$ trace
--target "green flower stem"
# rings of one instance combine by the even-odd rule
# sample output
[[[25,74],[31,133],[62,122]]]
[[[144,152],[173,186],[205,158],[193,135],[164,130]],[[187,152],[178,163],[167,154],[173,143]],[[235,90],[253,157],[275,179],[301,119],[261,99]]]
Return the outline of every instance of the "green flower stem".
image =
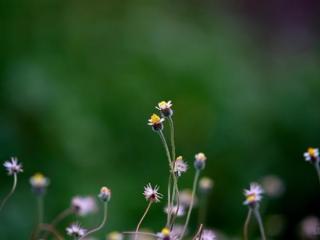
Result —
[[[170,211],[169,207],[171,202],[171,182],[172,176],[173,175],[169,174],[168,183],[168,206],[167,221],[166,226],[169,226],[170,222],[170,215],[169,211]]]
[[[182,232],[180,236],[180,240],[181,239],[184,237],[187,227],[189,223],[190,218],[192,209],[193,207],[195,196],[197,185],[200,174],[200,170],[196,170],[196,171],[193,183],[192,196],[190,205],[188,211],[187,216]]]
[[[43,223],[44,208],[43,205],[43,196],[38,196],[37,199],[38,216],[38,224],[39,226],[42,222]]]
[[[149,201],[148,205],[145,211],[138,224],[135,231],[135,238],[133,239],[137,240],[137,235],[140,227],[150,208],[153,202],[154,201]]]
[[[175,134],[174,125],[172,117],[169,117],[170,132],[171,134],[170,133],[171,137],[171,144],[172,156],[172,160],[175,161],[176,157],[175,142],[175,137],[174,139]]]
[[[261,237],[262,240],[266,240],[266,238],[264,229],[260,213],[259,214],[258,206],[254,208],[254,214],[257,220],[259,226]]]
[[[248,214],[244,225],[243,236],[244,236],[244,240],[248,240],[248,228],[249,224],[252,214],[252,210],[249,206]]]
[[[319,180],[320,183],[320,169],[319,162],[317,162],[314,164],[316,169]]]
[[[0,211],[1,211],[8,199],[11,197],[15,190],[17,185],[17,175],[15,172],[13,176],[14,178],[12,187],[10,191],[2,201],[0,207]]]
[[[107,220],[108,204],[108,202],[105,202],[104,205],[104,214],[102,222],[95,228],[89,231],[80,238],[78,239],[80,240],[85,238],[91,234],[96,232],[102,229],[105,224]]]

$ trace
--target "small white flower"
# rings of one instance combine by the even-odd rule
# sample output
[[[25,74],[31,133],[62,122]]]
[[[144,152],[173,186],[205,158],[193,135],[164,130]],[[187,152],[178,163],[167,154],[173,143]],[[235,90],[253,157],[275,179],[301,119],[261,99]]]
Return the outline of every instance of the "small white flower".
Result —
[[[171,233],[169,228],[166,227],[162,229],[162,231],[156,234],[158,239],[165,240],[170,240],[171,238]]]
[[[198,240],[214,240],[216,239],[216,235],[215,234],[212,230],[204,229],[202,232],[201,236],[196,238]]]
[[[114,231],[108,234],[106,239],[109,240],[123,240],[124,238],[123,234],[120,233],[116,231]]]
[[[244,203],[246,205],[250,205],[255,204],[261,201],[262,197],[262,193],[264,192],[260,185],[256,183],[252,183],[250,184],[250,188],[249,190],[245,189],[244,192],[244,196],[245,194],[246,199]]]
[[[11,175],[16,174],[20,172],[23,172],[22,165],[23,164],[18,163],[18,159],[16,157],[12,157],[11,160],[12,161],[5,161],[3,165],[6,169],[8,171],[8,175]]]
[[[49,179],[44,176],[44,175],[40,173],[37,173],[33,175],[30,179],[30,183],[33,188],[44,188],[48,186],[49,184]]]
[[[106,187],[102,187],[100,191],[100,194],[98,195],[101,200],[107,202],[105,201],[109,201],[111,197],[111,191],[110,189]]]
[[[315,162],[319,161],[319,149],[317,148],[310,148],[312,147],[308,148],[307,152],[303,153],[305,154],[303,155],[306,161]]]
[[[67,226],[66,231],[69,236],[72,236],[78,238],[84,236],[86,232],[86,229],[81,228],[80,224],[76,223],[71,224],[68,228]]]
[[[149,120],[148,121],[148,125],[152,126],[152,129],[155,131],[159,131],[163,129],[163,123],[165,120],[166,119],[162,118],[156,114],[152,114]]]
[[[144,192],[143,194],[148,201],[160,202],[161,197],[162,199],[162,194],[161,194],[158,192],[159,188],[160,187],[156,186],[153,189],[150,183],[148,185],[144,187]]]
[[[165,102],[167,101],[162,101],[158,103],[158,106],[156,106],[156,110],[157,109],[161,112],[162,116],[167,118],[172,116],[173,114],[173,110],[171,109],[172,105],[172,102],[171,101]]]
[[[177,216],[178,217],[184,216],[185,214],[185,207],[183,206],[179,206],[179,209],[177,205],[174,206],[170,207],[167,206],[164,210],[166,214],[167,212],[167,215],[170,211],[170,213]]]
[[[182,156],[179,156],[174,163],[175,163],[174,168],[175,175],[176,174],[180,177],[182,173],[186,172],[188,168],[188,167],[187,163],[184,162]]]
[[[77,196],[73,198],[71,204],[72,208],[77,215],[83,216],[87,215],[96,211],[97,209],[96,203],[93,197],[87,196],[89,197],[83,197]]]

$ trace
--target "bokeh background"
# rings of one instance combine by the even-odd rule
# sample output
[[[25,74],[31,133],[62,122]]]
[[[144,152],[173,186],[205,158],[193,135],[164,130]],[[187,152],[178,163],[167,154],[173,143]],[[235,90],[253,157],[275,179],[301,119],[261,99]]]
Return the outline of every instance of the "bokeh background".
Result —
[[[320,186],[313,166],[304,162],[302,155],[308,146],[320,147],[320,114],[319,1],[303,1],[201,1],[28,1],[1,1],[0,70],[0,159],[6,160],[15,155],[24,163],[24,173],[20,175],[17,191],[0,214],[0,239],[28,239],[36,221],[36,203],[29,185],[29,177],[39,170],[52,179],[45,201],[45,217],[48,222],[68,205],[73,195],[96,195],[102,185],[108,185],[113,192],[108,225],[94,236],[102,240],[108,232],[134,229],[146,205],[142,195],[143,187],[148,182],[160,185],[160,191],[165,192],[167,181],[167,161],[159,138],[146,124],[158,100],[170,100],[174,102],[177,151],[192,165],[194,153],[202,151],[208,155],[208,164],[203,174],[215,179],[215,188],[210,196],[206,225],[224,234],[227,239],[240,239],[247,209],[243,204],[242,190],[252,181],[260,181],[266,175],[278,176],[285,187],[284,193],[276,198],[266,197],[262,204],[262,214],[266,220],[269,216],[283,227],[269,239],[300,239],[299,226],[301,220],[310,215],[320,216]],[[152,209],[143,226],[158,231],[165,225],[164,201]],[[0,177],[0,193],[3,197],[9,191],[12,181],[2,169]],[[80,220],[85,227],[90,227],[100,222],[101,214],[97,214]],[[191,187],[194,172],[192,168],[181,180],[182,187]],[[257,240],[259,233],[254,221],[250,232]],[[60,225],[61,232],[75,217],[70,217]],[[196,209],[191,230],[196,228]]]

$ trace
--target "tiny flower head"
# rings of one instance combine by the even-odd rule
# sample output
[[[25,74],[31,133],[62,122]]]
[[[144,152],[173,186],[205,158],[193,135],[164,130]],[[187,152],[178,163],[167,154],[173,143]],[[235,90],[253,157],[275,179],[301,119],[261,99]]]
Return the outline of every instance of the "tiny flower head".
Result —
[[[301,234],[303,238],[304,239],[318,239],[319,235],[320,237],[320,232],[319,228],[320,224],[320,220],[318,217],[314,216],[309,216],[302,220],[301,224],[300,222]]]
[[[250,188],[249,190],[245,189],[244,192],[244,196],[245,194],[246,199],[244,203],[245,205],[254,206],[261,201],[262,197],[262,193],[264,192],[260,185],[256,183],[252,183],[250,184]]]
[[[162,118],[156,114],[152,114],[149,120],[148,121],[148,125],[152,126],[152,129],[155,131],[159,131],[163,129],[163,126],[164,118]]]
[[[180,205],[186,208],[190,207],[192,200],[192,193],[191,189],[183,189],[180,193],[179,195]],[[195,196],[194,195],[193,206],[193,207],[197,205],[198,201],[197,197]]]
[[[161,197],[162,199],[162,194],[161,194],[158,192],[159,188],[160,187],[156,186],[153,189],[150,183],[148,185],[144,187],[144,191],[143,195],[145,196],[146,200],[156,202],[160,202]]]
[[[104,187],[101,188],[100,193],[99,195],[98,195],[101,200],[105,202],[106,202],[110,201],[111,195],[111,190],[108,188],[104,186]]]
[[[179,156],[174,163],[174,173],[178,176],[180,177],[182,173],[186,172],[188,168],[188,166],[183,160],[182,156]]]
[[[86,231],[85,229],[81,228],[80,224],[76,223],[71,224],[68,228],[67,226],[66,230],[67,234],[70,236],[77,238],[81,237],[85,235]]]
[[[167,212],[167,214],[170,213],[172,215],[176,215],[178,217],[184,216],[185,214],[185,207],[183,206],[179,206],[179,209],[177,205],[174,206],[170,207],[167,206],[164,210],[166,214]]]
[[[167,101],[162,101],[160,102],[159,102],[157,107],[156,107],[161,113],[163,117],[171,117],[173,115],[173,111],[171,107],[172,107],[172,103],[171,101],[165,102]]]
[[[214,184],[213,180],[207,177],[202,177],[199,182],[199,190],[203,193],[207,193],[211,191],[214,185]]]
[[[200,240],[214,240],[216,239],[216,235],[215,234],[212,230],[204,229],[202,232],[201,236],[195,239]]]
[[[19,174],[17,173],[23,172],[22,165],[21,163],[18,163],[18,159],[16,157],[12,157],[10,161],[5,161],[3,165],[6,169],[8,173],[8,175]]]
[[[44,193],[46,189],[46,188],[49,184],[50,183],[49,179],[42,174],[40,173],[36,173],[30,178],[30,182],[32,189],[36,194],[40,194],[40,195]]]
[[[74,212],[80,216],[84,216],[94,212],[97,210],[96,202],[93,197],[88,196],[86,197],[77,196],[72,198],[71,207],[72,208]]]
[[[160,233],[157,233],[157,235],[158,239],[165,240],[170,240],[170,234],[171,236],[170,229],[166,227],[165,228],[164,227]]]
[[[124,238],[123,234],[120,233],[116,231],[114,231],[108,234],[106,239],[109,240],[123,240]]]
[[[197,170],[203,170],[205,166],[205,163],[207,159],[206,155],[203,153],[201,152],[197,154],[196,153],[195,158],[194,165]]]
[[[305,160],[310,162],[315,163],[319,161],[320,160],[319,157],[319,149],[317,148],[311,148],[311,147],[306,150],[308,151],[304,153],[304,156]]]

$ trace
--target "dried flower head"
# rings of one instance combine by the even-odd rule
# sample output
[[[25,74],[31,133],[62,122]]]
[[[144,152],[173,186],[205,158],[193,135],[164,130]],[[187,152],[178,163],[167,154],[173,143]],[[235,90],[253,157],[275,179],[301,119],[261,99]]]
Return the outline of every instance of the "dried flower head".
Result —
[[[214,240],[216,239],[216,235],[215,234],[212,230],[206,229],[205,228],[202,232],[201,236],[196,238],[198,240]]]
[[[185,207],[183,206],[179,206],[179,209],[177,205],[173,205],[175,206],[169,207],[168,206],[164,209],[165,213],[167,213],[168,215],[169,211],[171,215],[176,215],[178,217],[184,216],[185,214]]]
[[[244,196],[245,194],[246,199],[244,203],[246,205],[252,206],[252,207],[256,206],[256,204],[260,202],[262,198],[262,193],[264,192],[260,185],[256,183],[252,183],[250,184],[250,188],[249,190],[245,189],[244,192]]]
[[[45,192],[46,188],[49,184],[50,183],[49,179],[42,174],[40,173],[35,173],[30,179],[30,183],[33,191],[37,194],[43,194]]]
[[[162,118],[156,114],[152,114],[149,120],[148,121],[148,125],[152,126],[152,129],[155,131],[159,131],[163,129],[163,126],[164,118]]]
[[[178,176],[180,177],[182,173],[186,172],[188,168],[188,166],[186,162],[184,162],[182,156],[179,156],[174,163],[174,173]]]
[[[197,154],[196,153],[195,158],[194,165],[197,171],[198,170],[203,170],[205,166],[205,163],[207,159],[206,155],[203,153],[201,152]]]
[[[162,101],[160,102],[159,102],[157,107],[156,107],[161,113],[163,117],[171,117],[173,115],[173,111],[171,107],[172,107],[172,103],[171,101],[165,102],[167,101]]]
[[[99,195],[98,195],[101,200],[105,202],[106,202],[110,201],[111,195],[111,190],[108,188],[104,186],[104,187],[101,188],[100,193]]]
[[[66,230],[67,234],[70,236],[77,238],[84,236],[86,232],[86,229],[81,228],[80,224],[76,223],[71,224],[68,228],[67,226]]]
[[[156,186],[153,189],[150,183],[148,185],[144,187],[144,191],[143,195],[144,195],[147,201],[160,202],[161,197],[162,199],[162,194],[161,194],[158,192],[159,188],[160,187]]]
[[[207,177],[202,177],[199,182],[199,190],[203,193],[207,193],[211,191],[214,185],[214,184],[213,180]]]
[[[164,240],[168,240],[172,239],[170,237],[171,233],[170,235],[170,229],[166,227],[165,228],[164,227],[160,233],[157,233],[158,240],[159,239]]]
[[[303,155],[306,161],[314,163],[318,162],[320,160],[319,157],[319,149],[317,148],[311,148],[311,147],[306,150],[308,151],[303,154],[305,155]]]
[[[85,197],[77,196],[72,198],[71,206],[74,212],[80,216],[84,216],[94,212],[98,209],[97,208],[96,202],[94,198],[89,196]]]
[[[106,239],[109,240],[123,240],[124,238],[123,234],[120,233],[116,231],[114,231],[108,234]]]
[[[18,163],[18,159],[15,157],[11,157],[11,160],[9,161],[5,161],[3,165],[6,169],[8,173],[8,175],[19,174],[17,173],[23,172],[22,165],[21,163]]]

